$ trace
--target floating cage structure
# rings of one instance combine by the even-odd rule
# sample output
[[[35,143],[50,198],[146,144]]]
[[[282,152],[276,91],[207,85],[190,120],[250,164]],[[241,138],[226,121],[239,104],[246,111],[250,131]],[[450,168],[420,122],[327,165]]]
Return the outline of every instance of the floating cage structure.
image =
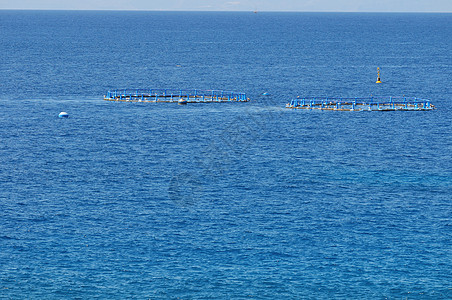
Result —
[[[183,99],[188,103],[226,102],[245,102],[249,101],[245,93],[239,93],[230,91],[216,90],[201,90],[195,89],[191,90],[173,89],[117,89],[108,91],[103,100],[112,101],[137,102],[172,102],[176,103]]]
[[[291,102],[286,105],[286,108],[301,109],[333,110],[338,111],[418,111],[433,110],[435,107],[431,104],[430,100],[421,99],[412,97],[379,97],[357,98],[329,98],[331,97],[319,98],[312,97],[306,98],[300,98],[291,100]]]

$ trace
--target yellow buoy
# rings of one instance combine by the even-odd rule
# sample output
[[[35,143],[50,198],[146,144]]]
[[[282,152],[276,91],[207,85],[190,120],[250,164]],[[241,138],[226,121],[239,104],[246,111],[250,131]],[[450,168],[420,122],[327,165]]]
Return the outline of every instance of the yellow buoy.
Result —
[[[380,77],[380,69],[381,68],[377,67],[377,79],[376,83],[382,83]]]

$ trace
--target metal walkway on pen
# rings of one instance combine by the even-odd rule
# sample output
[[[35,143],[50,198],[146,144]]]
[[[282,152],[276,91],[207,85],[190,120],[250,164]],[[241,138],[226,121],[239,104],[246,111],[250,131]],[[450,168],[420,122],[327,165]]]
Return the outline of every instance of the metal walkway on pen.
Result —
[[[191,90],[177,89],[117,89],[108,91],[103,100],[113,101],[136,102],[172,102],[176,103],[182,100],[186,100],[187,103],[197,103],[220,102],[245,102],[249,101],[245,93],[241,93],[229,91],[217,90],[201,90],[195,89]]]
[[[292,100],[286,105],[286,108],[301,109],[333,110],[338,111],[418,111],[433,110],[435,107],[431,104],[430,100],[421,99],[412,97],[378,97],[356,98],[340,98],[336,97],[332,98],[328,97],[313,97],[303,98],[299,97]]]

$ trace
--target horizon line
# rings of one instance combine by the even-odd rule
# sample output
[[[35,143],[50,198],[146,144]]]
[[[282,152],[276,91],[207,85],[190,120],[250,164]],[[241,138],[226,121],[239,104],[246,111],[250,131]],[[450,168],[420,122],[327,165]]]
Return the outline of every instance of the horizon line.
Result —
[[[444,14],[448,14],[452,13],[452,11],[338,11],[330,10],[321,11],[285,10],[221,10],[177,10],[155,9],[70,9],[48,8],[0,8],[0,11],[100,11],[114,11],[121,12],[119,11],[136,12],[216,12],[235,13],[239,12],[248,13],[406,13],[410,14],[411,13],[416,14],[421,13]]]

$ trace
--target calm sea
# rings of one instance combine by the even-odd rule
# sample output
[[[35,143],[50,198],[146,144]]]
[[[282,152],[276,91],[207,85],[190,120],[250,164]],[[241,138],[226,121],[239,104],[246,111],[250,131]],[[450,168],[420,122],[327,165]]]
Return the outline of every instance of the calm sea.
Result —
[[[343,299],[452,299],[452,59],[452,14],[257,13],[0,11],[0,299]],[[438,110],[427,112],[332,112],[289,110],[284,105],[295,96],[409,96],[430,99]],[[177,105],[161,103],[114,103],[102,101],[107,89],[123,87],[221,89],[247,93],[251,103]],[[381,69],[382,84],[375,84],[377,66]],[[67,119],[57,118],[62,110],[71,116]]]

